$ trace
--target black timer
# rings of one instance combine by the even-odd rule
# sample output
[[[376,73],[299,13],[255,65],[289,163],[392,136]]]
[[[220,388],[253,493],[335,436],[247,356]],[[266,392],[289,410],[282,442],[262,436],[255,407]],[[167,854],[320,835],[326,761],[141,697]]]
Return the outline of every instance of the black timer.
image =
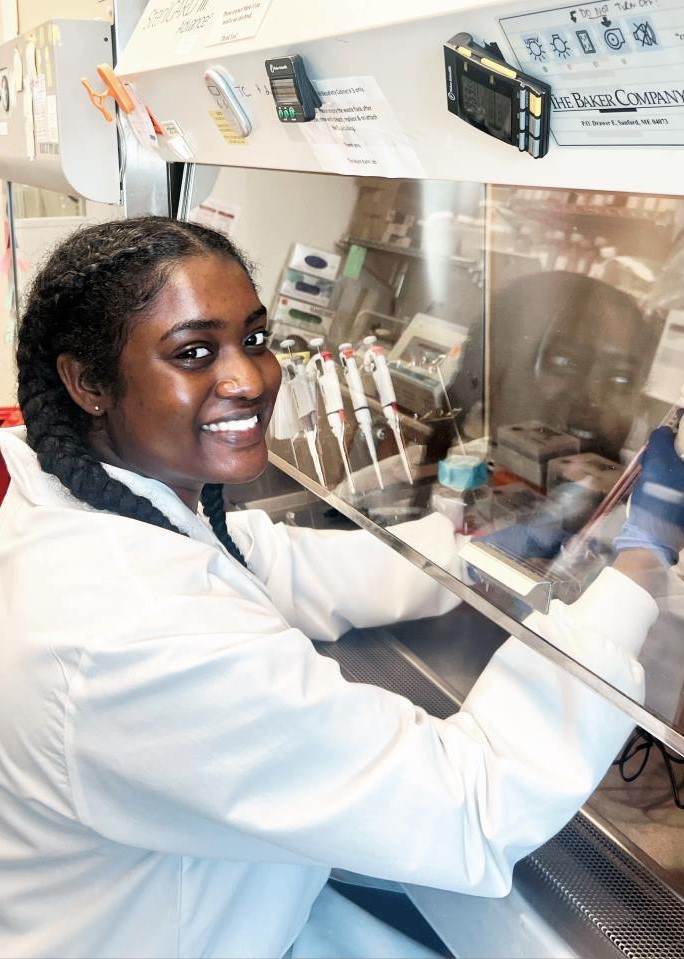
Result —
[[[543,157],[548,151],[550,130],[551,88],[547,83],[522,73],[502,59],[497,46],[476,44],[468,33],[458,33],[444,45],[447,104],[449,110],[476,128],[531,155],[534,159]]]
[[[306,72],[302,59],[298,54],[265,61],[266,68],[278,116],[281,122],[306,122],[314,119],[316,108],[321,108],[322,102]]]

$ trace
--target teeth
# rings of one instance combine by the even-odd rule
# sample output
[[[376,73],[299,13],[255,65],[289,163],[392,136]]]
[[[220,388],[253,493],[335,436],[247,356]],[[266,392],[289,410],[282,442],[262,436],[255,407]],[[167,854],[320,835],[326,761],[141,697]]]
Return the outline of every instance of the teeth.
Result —
[[[246,419],[225,421],[215,422],[201,426],[203,431],[220,432],[242,432],[254,428],[258,422],[258,418],[256,415]]]

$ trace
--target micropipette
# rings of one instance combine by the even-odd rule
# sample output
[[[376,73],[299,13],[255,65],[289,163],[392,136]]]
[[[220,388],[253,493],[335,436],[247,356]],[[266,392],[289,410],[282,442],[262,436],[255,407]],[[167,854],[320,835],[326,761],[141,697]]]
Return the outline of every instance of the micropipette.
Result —
[[[281,360],[281,366],[289,384],[299,422],[303,431],[318,480],[322,486],[326,486],[317,447],[316,398],[309,375],[301,357],[292,356],[293,339],[286,339],[280,342],[280,348],[288,350],[288,356]]]
[[[351,493],[356,491],[344,443],[345,416],[340,386],[334,361],[330,352],[321,348],[325,341],[321,338],[314,338],[309,343],[310,348],[319,350],[312,357],[308,365],[316,374],[330,428],[337,441]]]
[[[380,488],[384,490],[384,485],[378,462],[372,431],[372,423],[371,416],[356,360],[352,343],[344,343],[339,345],[339,355],[357,422],[366,442]]]
[[[409,482],[414,484],[405,450],[401,429],[395,393],[386,359],[382,347],[378,345],[376,336],[368,336],[362,341],[367,348],[365,355],[364,365],[372,374],[384,415],[394,435],[400,458]]]

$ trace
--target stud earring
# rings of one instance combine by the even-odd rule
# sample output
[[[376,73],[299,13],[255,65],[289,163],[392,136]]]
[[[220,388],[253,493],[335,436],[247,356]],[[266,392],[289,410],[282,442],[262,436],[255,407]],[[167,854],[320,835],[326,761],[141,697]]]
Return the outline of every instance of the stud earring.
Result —
[[[101,411],[100,410],[99,404],[94,406],[94,411],[97,412]]]

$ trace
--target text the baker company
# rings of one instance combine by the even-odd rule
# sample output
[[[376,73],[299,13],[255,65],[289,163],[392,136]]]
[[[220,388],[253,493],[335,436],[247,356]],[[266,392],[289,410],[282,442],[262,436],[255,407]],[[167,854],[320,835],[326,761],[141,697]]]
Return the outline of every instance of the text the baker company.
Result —
[[[552,108],[557,111],[565,111],[595,109],[608,109],[674,106],[684,106],[684,89],[650,90],[626,90],[622,87],[610,92],[587,93],[575,91],[565,94],[555,94],[551,96]]]

